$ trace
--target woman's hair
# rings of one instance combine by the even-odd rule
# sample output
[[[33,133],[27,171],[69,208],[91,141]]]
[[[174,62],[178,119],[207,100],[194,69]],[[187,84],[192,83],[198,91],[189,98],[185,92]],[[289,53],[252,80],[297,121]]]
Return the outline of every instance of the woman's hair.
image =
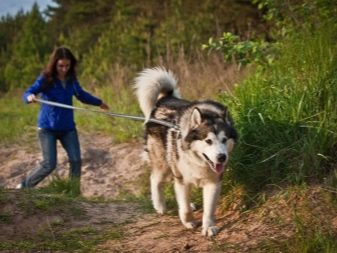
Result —
[[[66,59],[70,61],[70,67],[66,77],[70,79],[76,79],[76,71],[75,69],[77,64],[77,60],[76,59],[72,53],[68,48],[62,46],[54,49],[53,53],[51,55],[48,63],[46,67],[43,71],[42,73],[43,75],[46,79],[46,85],[45,83],[46,88],[50,86],[54,82],[57,77],[57,63],[59,60]]]

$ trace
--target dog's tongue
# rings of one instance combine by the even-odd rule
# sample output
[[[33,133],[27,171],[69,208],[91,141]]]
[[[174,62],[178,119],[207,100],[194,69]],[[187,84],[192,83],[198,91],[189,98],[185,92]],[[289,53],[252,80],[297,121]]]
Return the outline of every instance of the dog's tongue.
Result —
[[[224,171],[224,165],[219,163],[217,163],[215,168],[217,173],[220,174]]]

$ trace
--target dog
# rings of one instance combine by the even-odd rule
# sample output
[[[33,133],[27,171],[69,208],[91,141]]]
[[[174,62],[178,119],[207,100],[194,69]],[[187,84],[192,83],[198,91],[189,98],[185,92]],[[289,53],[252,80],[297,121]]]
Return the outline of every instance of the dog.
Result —
[[[135,93],[142,111],[146,119],[145,128],[145,152],[147,160],[152,168],[150,179],[152,204],[157,213],[162,214],[166,211],[163,189],[164,183],[170,179],[174,180],[175,195],[179,210],[179,216],[182,223],[186,228],[196,228],[198,223],[194,220],[190,200],[190,191],[192,186],[203,187],[203,203],[202,234],[206,236],[215,236],[219,231],[215,224],[215,211],[221,188],[221,179],[230,154],[234,147],[237,137],[237,133],[234,127],[233,121],[226,107],[219,103],[211,100],[199,101],[188,101],[181,98],[177,83],[177,79],[172,72],[161,67],[145,69],[136,76],[134,84]],[[169,127],[151,121],[150,119],[158,119],[172,124],[177,127]]]

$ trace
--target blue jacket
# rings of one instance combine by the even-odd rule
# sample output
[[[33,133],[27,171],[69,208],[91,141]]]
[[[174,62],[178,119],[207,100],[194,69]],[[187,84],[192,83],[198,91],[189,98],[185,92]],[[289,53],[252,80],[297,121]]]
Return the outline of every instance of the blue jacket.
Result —
[[[57,79],[52,86],[47,88],[43,88],[43,84],[46,79],[41,74],[37,79],[33,85],[24,92],[23,97],[24,103],[28,103],[27,97],[32,94],[41,94],[41,99],[60,103],[68,105],[73,105],[72,98],[74,96],[83,103],[94,105],[98,106],[102,104],[102,100],[98,99],[82,89],[78,81],[76,80],[67,80],[64,88],[61,81]],[[41,104],[38,120],[38,127],[45,129],[59,131],[67,131],[75,129],[74,114],[73,110],[44,104]]]

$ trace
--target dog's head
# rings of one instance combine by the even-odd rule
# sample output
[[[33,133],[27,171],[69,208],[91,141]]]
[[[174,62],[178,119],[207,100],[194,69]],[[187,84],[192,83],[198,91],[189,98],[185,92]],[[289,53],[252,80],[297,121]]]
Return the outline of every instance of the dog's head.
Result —
[[[229,156],[234,147],[235,142],[237,138],[237,134],[233,125],[233,122],[228,112],[227,108],[220,104],[212,101],[208,101],[204,102],[200,102],[184,114],[183,119],[180,123],[182,138],[182,149],[191,151],[203,162],[209,166],[212,171],[219,175],[223,173],[225,165],[228,162]]]

